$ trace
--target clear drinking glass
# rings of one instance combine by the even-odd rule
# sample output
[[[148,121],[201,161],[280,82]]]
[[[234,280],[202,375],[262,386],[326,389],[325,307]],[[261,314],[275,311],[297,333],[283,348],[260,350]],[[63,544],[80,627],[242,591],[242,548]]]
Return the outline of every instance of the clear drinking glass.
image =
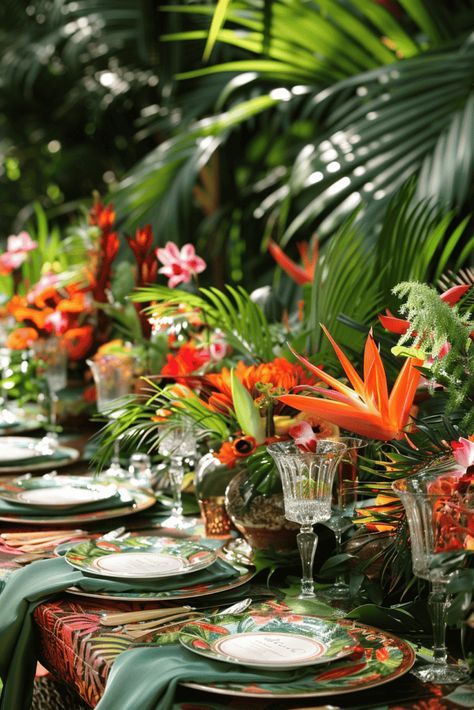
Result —
[[[48,390],[48,420],[49,430],[46,435],[42,438],[38,445],[38,449],[45,453],[53,453],[57,448],[59,444],[58,435],[56,430],[59,398],[58,400],[57,392],[66,387],[67,381],[67,352],[62,342],[56,337],[51,337],[47,339],[40,339],[34,342],[33,348],[35,355],[38,360],[38,373],[44,377],[46,381]]]
[[[456,471],[455,461],[447,461],[434,468],[408,478],[402,479],[392,484],[393,490],[398,494],[405,509],[410,533],[413,572],[416,576],[430,581],[432,586],[429,603],[433,627],[433,664],[412,671],[418,678],[426,682],[447,683],[462,682],[470,676],[461,666],[448,665],[445,641],[446,616],[450,601],[446,588],[461,563],[462,552],[466,550],[474,532],[474,491],[468,489],[463,493],[456,490],[456,484],[463,472]]]
[[[274,460],[281,477],[284,497],[285,515],[287,519],[300,524],[301,529],[296,538],[302,562],[301,599],[315,599],[313,572],[313,565],[318,539],[313,530],[313,524],[328,520],[331,515],[332,490],[337,467],[346,449],[345,444],[331,440],[318,440],[315,453],[300,450],[294,442],[278,442],[268,446],[267,450]]]
[[[182,486],[184,478],[184,464],[187,459],[194,459],[196,455],[196,438],[191,424],[185,423],[179,424],[171,423],[160,429],[159,453],[168,458],[169,462],[168,472],[173,494],[173,507],[171,516],[161,525],[181,529],[192,527],[196,524],[196,520],[186,520],[183,515],[182,494]]]
[[[367,442],[361,438],[351,437],[341,437],[337,439],[346,445],[346,450],[337,468],[335,479],[331,517],[323,523],[334,532],[336,544],[336,554],[340,554],[342,549],[342,535],[352,524],[357,496],[357,467],[358,451],[366,446]],[[343,600],[350,600],[350,589],[343,575],[339,575],[332,586],[324,591],[324,596],[330,599]]]
[[[103,355],[93,360],[86,361],[92,372],[97,392],[97,410],[112,420],[119,419],[125,410],[120,406],[122,399],[132,391],[134,379],[134,371],[135,359],[129,355],[122,355],[113,354],[109,355]],[[109,468],[104,471],[103,475],[119,478],[128,478],[129,472],[120,465],[120,439],[118,436],[114,442],[113,456]]]
[[[8,404],[8,394],[3,382],[6,378],[11,359],[11,352],[9,348],[5,347],[0,347],[0,426],[5,427],[11,426],[15,424],[18,418],[10,410]]]

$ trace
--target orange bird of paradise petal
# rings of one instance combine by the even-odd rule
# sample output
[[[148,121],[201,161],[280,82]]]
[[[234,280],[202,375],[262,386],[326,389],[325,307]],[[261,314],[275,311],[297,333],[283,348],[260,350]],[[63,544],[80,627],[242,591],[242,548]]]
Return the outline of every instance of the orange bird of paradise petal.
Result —
[[[298,243],[298,250],[300,254],[303,266],[299,265],[290,258],[285,253],[277,243],[270,239],[268,246],[269,252],[278,264],[297,284],[302,285],[313,282],[316,265],[318,260],[318,243],[316,239],[311,248],[311,253],[309,253],[309,247],[308,242],[302,242]]]
[[[298,394],[289,394],[278,397],[279,401],[297,410],[304,411],[323,418],[345,429],[360,435],[375,439],[386,440],[402,438],[421,374],[416,368],[424,363],[422,359],[408,358],[402,367],[389,396],[385,370],[378,349],[370,332],[366,341],[364,355],[364,379],[362,379],[343,352],[332,338],[324,326],[322,326],[334,349],[352,387],[342,383],[295,352],[296,357],[322,381],[331,389],[312,387],[312,391],[325,396],[325,398]]]

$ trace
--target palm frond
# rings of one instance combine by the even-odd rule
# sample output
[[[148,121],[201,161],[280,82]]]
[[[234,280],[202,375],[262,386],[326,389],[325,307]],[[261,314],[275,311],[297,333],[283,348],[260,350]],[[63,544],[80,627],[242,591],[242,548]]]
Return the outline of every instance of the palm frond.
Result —
[[[160,309],[160,315],[174,314],[178,306],[184,304],[200,311],[200,318],[212,329],[220,329],[224,334],[227,341],[236,351],[251,361],[259,360],[264,361],[272,359],[274,344],[269,324],[260,306],[252,301],[248,293],[242,288],[227,286],[224,292],[214,287],[200,289],[198,294],[157,286],[137,290],[131,297],[136,302],[153,302],[167,305],[164,310]],[[147,308],[148,313],[153,314],[154,306]]]
[[[324,235],[333,230],[355,206],[371,198],[370,213],[373,221],[384,209],[384,204],[409,176],[418,174],[420,178],[417,194],[418,198],[431,197],[448,207],[463,205],[472,179],[474,164],[474,152],[461,149],[464,140],[469,144],[472,138],[473,103],[474,95],[472,88],[474,41],[470,39],[450,50],[423,55],[359,75],[316,95],[308,112],[317,118],[331,100],[332,106],[326,119],[328,130],[313,146],[306,146],[296,160],[290,185],[292,199],[299,214],[288,224],[285,234],[286,241],[303,228],[307,229],[317,224],[320,233]]]
[[[309,325],[312,341],[312,352],[316,351],[319,357],[333,359],[333,352],[328,340],[323,337],[319,324],[324,324],[337,342],[360,353],[369,325],[382,305],[381,294],[381,284],[382,272],[375,271],[375,260],[372,252],[367,250],[355,223],[356,213],[338,231],[334,238],[330,240],[322,251],[316,269],[311,291],[311,306]],[[365,332],[347,328],[340,319],[342,315],[347,316],[368,327]]]

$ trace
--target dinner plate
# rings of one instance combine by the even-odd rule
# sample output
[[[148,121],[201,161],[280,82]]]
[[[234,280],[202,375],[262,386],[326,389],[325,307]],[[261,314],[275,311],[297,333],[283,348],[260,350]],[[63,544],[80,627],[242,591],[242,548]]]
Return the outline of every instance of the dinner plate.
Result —
[[[54,457],[42,454],[34,448],[41,440],[41,438],[8,436],[0,436],[0,474],[7,473],[19,473],[46,470],[66,466],[73,462],[79,458],[79,451],[75,448],[63,446],[59,446]],[[20,455],[25,460],[21,460]]]
[[[236,588],[250,581],[256,574],[256,570],[251,570],[236,563],[232,563],[239,573],[239,577],[233,579],[226,582],[220,581],[183,586],[172,590],[167,590],[159,592],[113,592],[99,593],[85,592],[80,589],[75,587],[71,587],[66,590],[68,593],[78,596],[99,599],[103,600],[152,602],[167,600],[180,600],[223,593]]]
[[[28,516],[26,509],[24,515],[0,515],[0,521],[15,523],[22,523],[30,525],[50,525],[51,523],[64,525],[75,524],[86,525],[89,523],[138,513],[154,505],[156,500],[152,492],[141,488],[135,488],[121,484],[117,488],[117,492],[123,501],[123,505],[105,510],[101,510],[85,512],[75,512],[71,514],[48,516]],[[56,477],[73,481],[78,479],[74,477]]]
[[[335,622],[349,633],[358,646],[353,654],[322,667],[311,668],[298,679],[286,682],[259,682],[207,683],[191,682],[181,683],[186,687],[212,693],[242,697],[249,697],[276,700],[338,695],[358,691],[381,685],[400,677],[410,670],[415,660],[415,654],[411,646],[405,641],[387,632],[346,619]],[[295,614],[293,618],[295,623],[305,617]]]
[[[346,629],[335,622],[311,616],[303,615],[266,613],[250,611],[237,615],[205,618],[188,624],[181,629],[179,636],[180,643],[190,651],[214,660],[268,670],[287,670],[334,661],[351,654],[356,646],[356,642]]]
[[[108,500],[117,493],[116,485],[106,485],[94,482],[89,479],[56,476],[52,477],[45,476],[41,478],[19,479],[8,483],[0,484],[0,499],[24,505],[26,513],[28,506],[57,509],[73,507],[78,507],[92,503]]]
[[[192,573],[210,566],[217,558],[216,552],[190,540],[177,540],[172,538],[150,537],[132,537],[124,540],[111,542],[102,540],[82,542],[69,549],[64,556],[68,563],[81,571],[101,577],[111,577],[123,579],[154,579],[167,578]]]

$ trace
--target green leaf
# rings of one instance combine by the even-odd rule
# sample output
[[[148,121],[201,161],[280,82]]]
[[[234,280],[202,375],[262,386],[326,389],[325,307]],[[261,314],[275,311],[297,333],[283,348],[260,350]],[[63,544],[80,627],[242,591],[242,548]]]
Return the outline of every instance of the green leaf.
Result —
[[[247,389],[240,381],[236,375],[234,369],[231,372],[231,383],[233,402],[236,414],[237,420],[242,430],[246,435],[253,436],[258,444],[262,444],[265,440],[265,430],[260,413]]]
[[[206,62],[208,61],[218,36],[219,32],[225,21],[229,5],[230,5],[230,0],[218,0],[211,23],[206,44],[203,55],[203,61]]]

